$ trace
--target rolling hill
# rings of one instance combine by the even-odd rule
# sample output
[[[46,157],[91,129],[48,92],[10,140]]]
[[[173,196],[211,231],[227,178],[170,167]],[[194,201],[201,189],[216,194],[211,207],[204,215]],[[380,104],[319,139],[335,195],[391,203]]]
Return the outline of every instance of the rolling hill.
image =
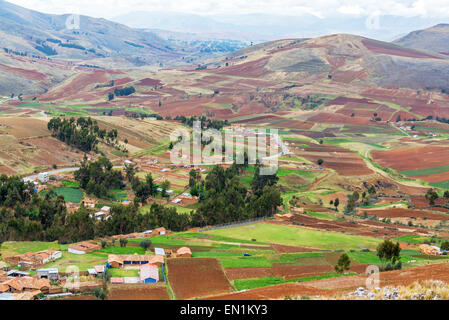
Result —
[[[98,19],[80,15],[80,28],[71,30],[67,28],[66,21],[71,18],[69,14],[61,15],[50,15],[23,8],[4,1],[0,1],[0,46],[9,50],[36,55],[72,59],[80,59],[117,56],[124,57],[136,62],[145,63],[156,59],[158,63],[179,57],[180,53],[174,48],[170,47],[169,43],[153,33],[133,29],[120,24],[103,19]]]
[[[209,71],[220,74],[253,76],[273,80],[288,80],[300,83],[309,83],[319,80],[334,81],[372,87],[402,87],[415,89],[426,88],[432,89],[449,87],[449,61],[444,55],[431,53],[405,47],[395,44],[347,34],[336,34],[312,39],[289,39],[269,42],[257,45],[231,53],[218,60],[212,60],[207,64]]]
[[[449,55],[449,24],[439,24],[432,27],[426,29],[414,31],[394,41],[394,43],[407,47],[412,48],[430,51],[446,55]]]

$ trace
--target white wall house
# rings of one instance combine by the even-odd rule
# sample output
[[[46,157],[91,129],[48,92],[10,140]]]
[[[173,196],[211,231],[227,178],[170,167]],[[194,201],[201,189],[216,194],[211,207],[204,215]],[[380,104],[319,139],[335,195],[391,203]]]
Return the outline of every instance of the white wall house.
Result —
[[[49,173],[47,172],[42,172],[44,173],[39,173],[38,176],[38,180],[42,182],[43,183],[45,183],[49,181]]]

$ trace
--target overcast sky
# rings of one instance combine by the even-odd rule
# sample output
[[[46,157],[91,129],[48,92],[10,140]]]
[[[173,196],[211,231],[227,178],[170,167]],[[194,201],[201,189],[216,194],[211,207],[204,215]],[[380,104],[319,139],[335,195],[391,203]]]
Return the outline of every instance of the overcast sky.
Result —
[[[171,11],[204,15],[219,14],[238,14],[257,13],[288,15],[295,15],[310,14],[321,18],[338,15],[344,15],[367,16],[376,11],[381,15],[386,14],[407,17],[419,16],[426,18],[449,18],[449,0],[76,0],[6,0],[21,6],[43,12],[59,14],[66,13],[75,13],[97,17],[110,18],[133,11]]]

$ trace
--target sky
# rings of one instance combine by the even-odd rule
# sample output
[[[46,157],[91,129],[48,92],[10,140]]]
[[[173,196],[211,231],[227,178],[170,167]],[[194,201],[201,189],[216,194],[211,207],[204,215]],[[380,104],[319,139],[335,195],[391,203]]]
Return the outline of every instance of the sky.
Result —
[[[299,16],[307,14],[322,18],[337,16],[369,16],[374,12],[380,15],[392,15],[404,17],[443,18],[449,18],[449,0],[75,0],[6,0],[15,4],[42,12],[58,14],[67,13],[73,13],[108,19],[133,11],[167,11],[198,14],[203,15],[229,15],[237,13],[242,14],[261,13],[270,14]]]

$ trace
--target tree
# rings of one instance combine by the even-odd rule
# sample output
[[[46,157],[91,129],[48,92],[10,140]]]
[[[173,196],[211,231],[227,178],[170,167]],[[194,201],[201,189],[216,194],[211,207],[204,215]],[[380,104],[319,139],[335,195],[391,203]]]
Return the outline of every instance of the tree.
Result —
[[[114,93],[110,92],[109,94],[108,92],[108,101],[110,101],[114,99]]]
[[[381,261],[383,266],[387,263],[389,263],[394,264],[400,260],[400,253],[401,249],[399,243],[394,244],[391,240],[387,239],[380,243],[377,247],[377,255]]]
[[[349,256],[345,253],[343,253],[339,258],[338,262],[337,263],[334,268],[337,273],[343,273],[348,270],[349,270],[350,264],[350,260]]]
[[[126,246],[128,242],[128,240],[124,238],[120,238],[119,243],[120,241],[120,246],[122,247],[126,247]]]
[[[105,289],[99,288],[95,288],[94,293],[95,297],[100,300],[104,300],[106,297],[107,296],[105,291],[103,290]]]
[[[449,241],[445,241],[441,243],[440,248],[443,251],[449,251]]]
[[[151,247],[152,241],[150,239],[146,239],[142,241],[141,241],[139,245],[146,251]]]
[[[102,248],[106,248],[107,244],[107,241],[106,240],[102,240],[101,243]]]
[[[336,210],[338,210],[339,202],[339,198],[336,198],[334,201],[334,205]]]
[[[449,199],[449,191],[447,190],[445,191],[444,192],[443,196],[445,199]]]
[[[166,197],[167,195],[167,191],[170,187],[170,181],[166,180],[162,182],[161,187],[162,191],[161,193],[162,197]]]
[[[135,175],[137,170],[136,169],[137,165],[133,163],[129,164],[125,164],[124,170],[127,178],[129,182],[133,182],[132,181]]]
[[[324,162],[324,160],[322,159],[318,159],[317,162],[317,163],[320,167]]]
[[[429,205],[431,205],[431,206],[435,205],[435,200],[439,198],[438,193],[432,188],[428,190],[425,196],[425,198],[429,201]]]

